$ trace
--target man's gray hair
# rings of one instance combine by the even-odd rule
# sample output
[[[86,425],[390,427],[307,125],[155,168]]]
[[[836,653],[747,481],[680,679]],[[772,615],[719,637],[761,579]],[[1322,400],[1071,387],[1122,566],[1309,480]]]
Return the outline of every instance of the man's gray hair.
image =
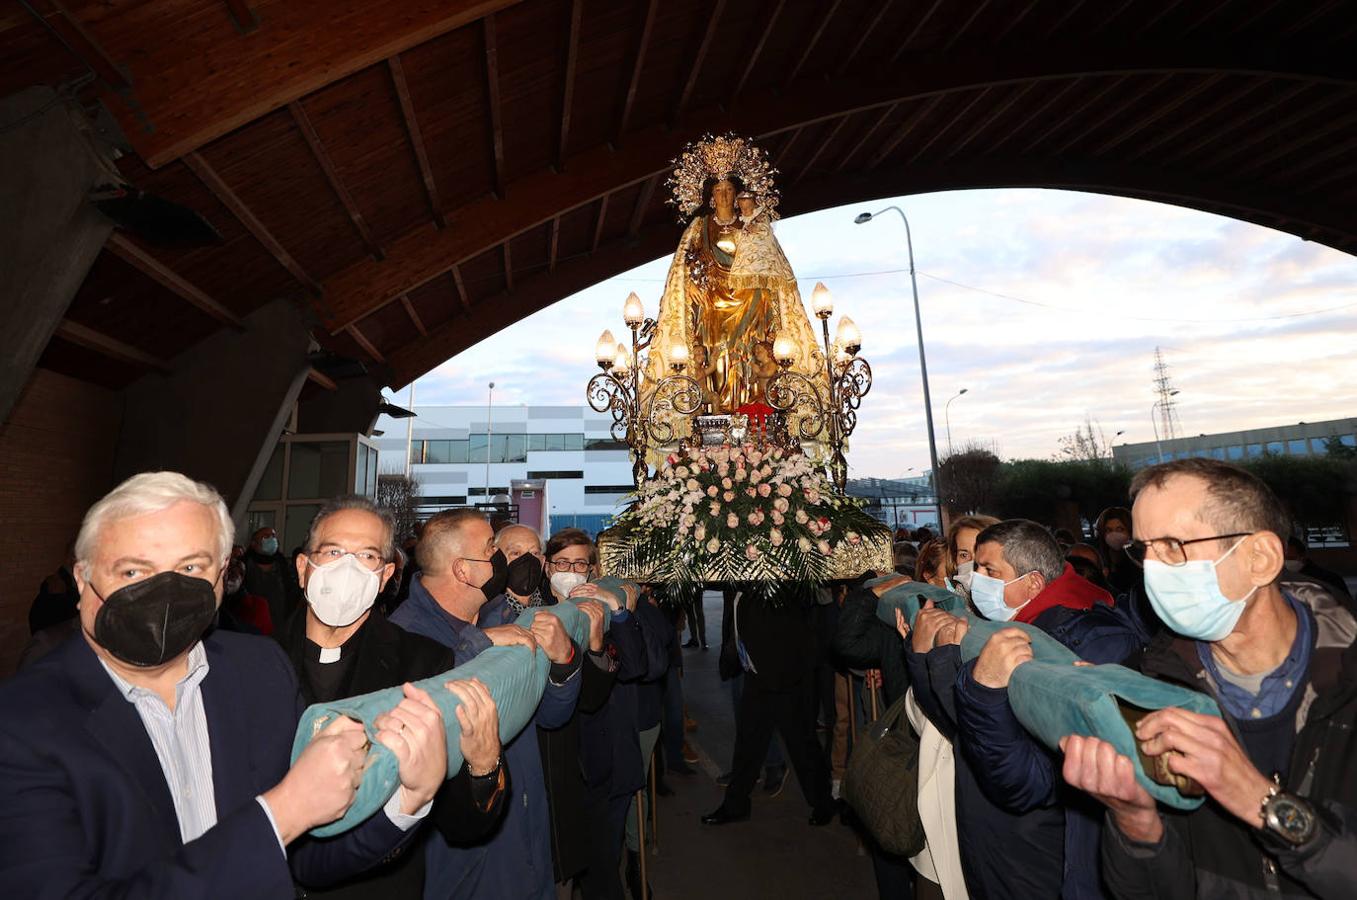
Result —
[[[514,530],[518,530],[526,532],[531,535],[536,541],[539,553],[543,547],[543,540],[540,533],[535,529],[529,526],[518,523],[513,523],[503,527],[495,534],[494,543],[497,548],[502,548],[504,541],[511,537]]]
[[[178,472],[158,471],[137,474],[125,480],[93,505],[85,515],[75,545],[76,563],[86,577],[96,555],[100,534],[104,526],[114,521],[159,512],[185,501],[201,504],[213,512],[218,526],[214,559],[223,564],[230,555],[234,534],[234,525],[225,503],[216,489],[205,483],[197,482]]]
[[[975,548],[987,543],[997,543],[1001,546],[1004,559],[1012,566],[1019,577],[1033,571],[1040,573],[1048,584],[1061,576],[1066,563],[1057,541],[1045,527],[1036,522],[1025,519],[1010,519],[988,527],[977,536]]]
[[[311,522],[306,545],[308,554],[316,549],[316,535],[322,523],[330,517],[340,512],[353,510],[368,513],[375,516],[381,521],[383,528],[383,538],[379,548],[383,561],[390,562],[394,559],[395,545],[394,537],[395,521],[391,512],[367,497],[359,495],[346,495],[331,500],[324,505]]]

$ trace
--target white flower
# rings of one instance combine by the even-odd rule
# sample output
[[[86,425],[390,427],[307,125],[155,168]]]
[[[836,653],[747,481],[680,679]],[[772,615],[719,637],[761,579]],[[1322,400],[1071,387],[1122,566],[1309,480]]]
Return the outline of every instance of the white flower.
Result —
[[[808,553],[812,548],[812,544],[808,537],[802,536],[798,538],[798,548],[804,553]]]
[[[706,530],[704,524],[699,523],[694,530],[693,536],[696,541],[701,542],[706,539]]]
[[[809,517],[804,509],[798,509],[795,514],[796,521],[800,524],[807,524]]]
[[[754,544],[747,544],[745,550],[745,554],[748,559],[752,561],[757,559],[760,555],[759,549]]]
[[[695,479],[690,478],[686,481],[685,488],[690,492],[700,492],[701,488],[699,482]]]
[[[731,529],[737,528],[739,524],[739,520],[736,513],[732,512],[727,514],[726,522],[726,526]]]
[[[777,547],[782,545],[784,541],[783,533],[778,528],[774,527],[769,531],[769,538],[772,546]]]
[[[706,543],[706,550],[710,553],[716,553],[720,548],[720,543],[717,538],[713,537]]]
[[[731,490],[733,486],[733,481],[728,477],[724,477],[721,482],[721,487],[726,490]]]
[[[832,554],[832,550],[828,542],[822,539],[817,542],[817,549],[821,555],[827,556]]]

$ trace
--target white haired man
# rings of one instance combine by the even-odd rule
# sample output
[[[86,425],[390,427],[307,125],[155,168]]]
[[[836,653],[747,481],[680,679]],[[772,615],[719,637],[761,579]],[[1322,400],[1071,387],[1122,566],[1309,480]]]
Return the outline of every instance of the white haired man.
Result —
[[[425,697],[409,696],[387,717],[377,738],[398,757],[401,786],[385,809],[345,835],[326,841],[307,840],[306,831],[340,817],[353,802],[368,744],[361,726],[342,718],[325,729],[289,768],[293,734],[303,707],[290,664],[274,641],[224,632],[204,636],[216,613],[233,534],[229,513],[217,492],[176,472],[142,473],[123,482],[88,511],[76,543],[81,632],[0,688],[0,882],[11,896],[295,897],[294,881],[317,886],[350,877],[403,847],[445,776],[446,752],[439,710]]]

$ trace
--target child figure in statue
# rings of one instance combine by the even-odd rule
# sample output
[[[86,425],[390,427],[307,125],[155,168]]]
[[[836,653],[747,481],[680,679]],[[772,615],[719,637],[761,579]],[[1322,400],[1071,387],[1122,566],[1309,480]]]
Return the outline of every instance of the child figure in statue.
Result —
[[[767,340],[759,340],[753,344],[753,360],[752,367],[753,381],[750,392],[746,402],[750,403],[767,404],[767,396],[768,384],[778,373],[778,367],[774,359],[772,343]]]

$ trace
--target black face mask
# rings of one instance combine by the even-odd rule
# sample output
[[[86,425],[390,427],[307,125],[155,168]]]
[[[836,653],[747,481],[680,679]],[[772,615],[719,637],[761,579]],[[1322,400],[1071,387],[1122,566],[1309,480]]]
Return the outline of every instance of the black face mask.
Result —
[[[487,600],[491,600],[504,593],[508,579],[508,564],[504,553],[497,549],[488,561],[492,566],[492,573],[490,577],[480,588]]]
[[[93,638],[119,660],[134,666],[147,667],[159,665],[179,655],[199,639],[215,618],[216,600],[213,582],[175,572],[163,572],[115,591],[106,598],[95,617]]]
[[[506,585],[509,591],[520,597],[531,597],[539,588],[543,581],[544,572],[541,560],[532,554],[525,553],[508,564]]]

